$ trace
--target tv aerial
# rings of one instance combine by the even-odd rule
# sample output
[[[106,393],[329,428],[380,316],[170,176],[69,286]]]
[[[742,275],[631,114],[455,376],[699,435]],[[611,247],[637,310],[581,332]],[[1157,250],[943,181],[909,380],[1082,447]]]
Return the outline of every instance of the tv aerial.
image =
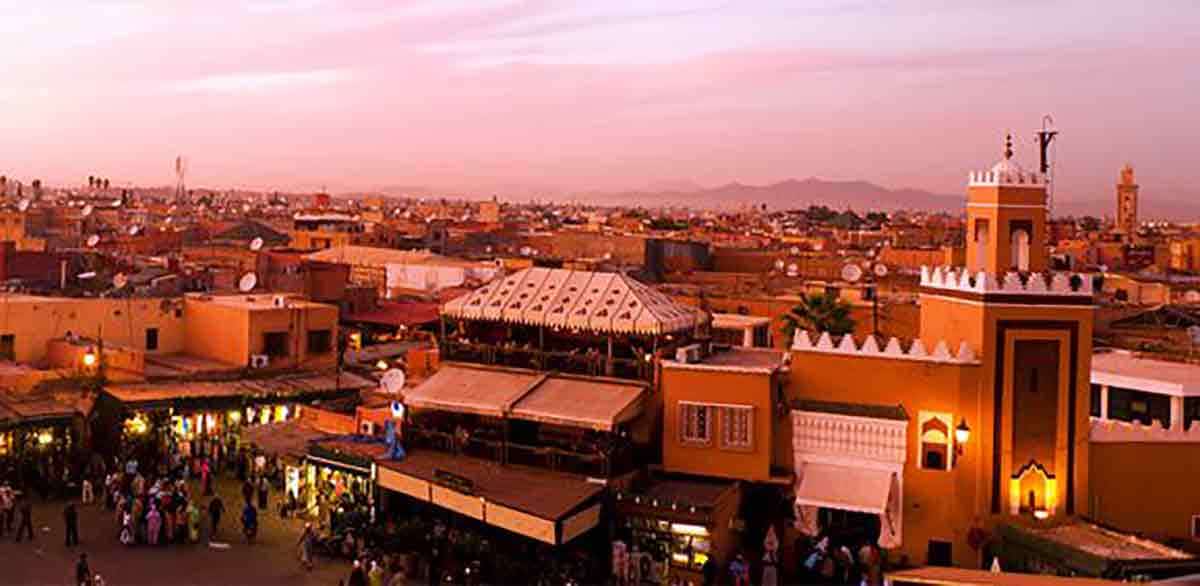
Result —
[[[380,383],[385,392],[394,395],[398,395],[403,391],[406,381],[406,375],[404,371],[399,369],[389,369],[381,378]]]
[[[262,249],[264,245],[264,240],[260,237],[256,237],[250,242],[249,247],[251,251],[258,251]]]
[[[256,274],[252,272],[243,274],[238,283],[238,288],[240,292],[246,293],[252,291],[257,284],[257,278]]]

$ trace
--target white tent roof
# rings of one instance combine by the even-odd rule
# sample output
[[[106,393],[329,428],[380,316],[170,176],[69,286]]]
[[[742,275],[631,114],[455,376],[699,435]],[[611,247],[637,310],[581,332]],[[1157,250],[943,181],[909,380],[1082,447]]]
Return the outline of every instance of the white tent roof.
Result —
[[[695,308],[675,302],[665,295],[625,274],[541,268],[536,267],[523,270],[492,282],[464,296],[454,299],[443,306],[442,313],[448,317],[497,321],[602,332],[650,334],[665,334],[694,328],[702,318],[702,313]]]

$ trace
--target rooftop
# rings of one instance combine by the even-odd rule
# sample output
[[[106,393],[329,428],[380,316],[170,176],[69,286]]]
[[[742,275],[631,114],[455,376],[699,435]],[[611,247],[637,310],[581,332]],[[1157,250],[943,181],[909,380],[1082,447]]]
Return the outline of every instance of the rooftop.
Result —
[[[401,461],[382,459],[376,461],[378,466],[424,480],[436,484],[440,482],[437,471],[450,471],[473,482],[473,495],[545,519],[555,520],[568,514],[604,490],[603,485],[588,482],[585,477],[513,465],[504,465],[476,458],[426,450],[413,450]]]
[[[1200,396],[1200,364],[1175,362],[1145,358],[1125,350],[1112,350],[1092,354],[1091,383],[1114,386],[1158,394],[1175,396],[1192,397]]]
[[[284,297],[287,308],[300,308],[305,309],[323,307],[334,308],[332,306],[285,294],[274,295],[269,294],[209,295],[201,294],[188,294],[187,299],[191,301],[196,301],[252,311],[261,311],[279,309],[275,304],[276,297]]]
[[[754,372],[769,374],[774,372],[785,366],[786,352],[774,349],[735,347],[717,349],[706,356],[702,356],[699,362],[693,363],[680,362],[675,360],[664,360],[662,364],[663,368],[672,368],[706,370],[716,370]]]
[[[830,414],[902,421],[908,421],[908,416],[902,405],[883,405],[826,401],[802,399],[792,401],[791,406],[793,410],[826,413]]]
[[[466,295],[447,302],[442,309],[442,314],[456,318],[506,322],[607,333],[665,334],[692,330],[706,318],[698,309],[674,301],[662,293],[622,273],[580,271],[535,267],[525,269],[490,283]]]

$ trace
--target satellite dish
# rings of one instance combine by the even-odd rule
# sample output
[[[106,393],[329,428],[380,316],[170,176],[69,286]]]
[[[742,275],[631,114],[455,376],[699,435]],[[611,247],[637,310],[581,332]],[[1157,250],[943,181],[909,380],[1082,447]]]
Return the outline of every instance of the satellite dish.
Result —
[[[381,377],[380,384],[384,391],[390,394],[396,395],[402,393],[406,380],[406,375],[404,371],[399,369],[390,369]]]
[[[82,217],[88,217],[94,212],[94,207],[90,204],[83,206],[81,214]]]
[[[138,225],[131,225],[127,231],[129,236],[137,236],[141,229]]]
[[[125,287],[128,283],[128,277],[123,273],[117,273],[112,280],[113,287],[116,289],[121,289]]]
[[[24,212],[28,210],[31,205],[31,201],[28,199],[21,199],[18,204],[18,211]]]
[[[242,209],[244,213],[249,213],[252,209],[251,205],[247,203],[248,204],[243,204]]]
[[[859,281],[862,278],[863,274],[862,268],[856,264],[848,264],[843,266],[841,273],[841,278],[845,281],[852,283]]]
[[[168,216],[164,221],[165,224],[170,224],[173,222],[173,218],[172,216]]]
[[[605,260],[610,260],[613,258],[613,254],[610,252],[605,252],[603,256],[604,261]]]
[[[89,271],[87,272],[81,273],[77,275],[77,278],[81,280],[86,280],[90,279],[95,278],[97,273],[93,271]]]
[[[1194,290],[1188,290],[1184,295],[1184,300],[1186,303],[1193,304],[1200,303],[1200,291]]]
[[[799,271],[798,270],[798,266],[796,263],[792,263],[787,266],[786,274],[790,277],[794,277],[798,276]]]
[[[499,258],[495,258],[493,262],[497,268],[502,268],[504,267],[504,263],[503,259]]]
[[[1107,265],[1100,265],[1098,268],[1101,273],[1107,273],[1109,269]]]
[[[248,292],[254,289],[257,284],[257,276],[252,272],[247,272],[239,279],[238,288],[240,292]]]
[[[398,419],[402,418],[405,412],[405,408],[403,404],[399,401],[391,401],[391,411],[393,418]]]
[[[523,256],[530,256],[532,252],[532,248],[528,246],[523,246],[520,250],[520,254]]]
[[[792,246],[789,251],[792,256],[799,256],[801,252],[800,248],[796,246]]]
[[[99,243],[101,239],[99,235],[93,234],[87,238],[86,243],[87,247],[94,247]]]
[[[264,240],[260,237],[256,237],[250,242],[249,246],[251,251],[257,251],[261,250],[264,244]]]
[[[776,271],[780,271],[784,270],[786,263],[781,259],[779,259],[774,262],[774,267]]]
[[[118,199],[116,200],[115,200],[110,204],[112,208],[120,208],[122,204],[122,200]]]
[[[873,268],[873,271],[876,277],[882,278],[887,276],[889,272],[887,265],[880,263],[876,263]]]

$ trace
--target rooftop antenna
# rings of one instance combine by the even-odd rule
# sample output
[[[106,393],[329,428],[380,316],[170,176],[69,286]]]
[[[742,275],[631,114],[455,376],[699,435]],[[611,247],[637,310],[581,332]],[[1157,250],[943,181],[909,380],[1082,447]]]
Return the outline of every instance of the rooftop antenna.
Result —
[[[244,273],[239,281],[238,286],[239,291],[246,293],[252,291],[257,284],[257,277],[255,273],[251,272]]]
[[[1052,215],[1053,207],[1054,182],[1053,165],[1053,154],[1050,150],[1051,145],[1059,131],[1053,129],[1054,122],[1051,116],[1047,114],[1042,117],[1042,129],[1036,133],[1040,156],[1040,172],[1044,175],[1048,189],[1048,200],[1047,213]]]

